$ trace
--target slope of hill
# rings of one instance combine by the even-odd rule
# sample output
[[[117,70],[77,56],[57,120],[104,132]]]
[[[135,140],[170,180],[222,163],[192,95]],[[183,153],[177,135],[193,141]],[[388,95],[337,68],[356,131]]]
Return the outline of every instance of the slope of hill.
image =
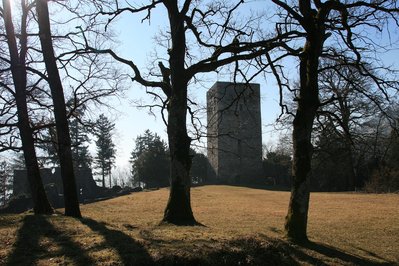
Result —
[[[239,187],[219,186],[205,186],[192,189],[192,202],[195,217],[204,226],[186,227],[179,227],[171,225],[159,225],[168,195],[168,189],[138,193],[81,206],[84,219],[67,218],[61,215],[47,216],[34,216],[29,213],[18,215],[0,215],[0,265],[57,265],[61,264],[82,265],[150,265],[156,263],[166,265],[175,264],[206,265],[284,265],[307,264],[348,265],[399,264],[399,195],[394,194],[316,193],[312,193],[308,230],[311,243],[303,246],[294,245],[285,240],[283,234],[283,226],[288,204],[289,193]]]

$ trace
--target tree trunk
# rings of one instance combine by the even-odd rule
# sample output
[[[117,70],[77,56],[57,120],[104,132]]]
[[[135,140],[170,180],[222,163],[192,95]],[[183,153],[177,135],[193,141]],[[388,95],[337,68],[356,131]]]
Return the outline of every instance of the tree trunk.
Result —
[[[65,207],[65,215],[75,217],[81,217],[77,192],[71,148],[71,142],[67,117],[66,112],[66,108],[63,89],[57,66],[52,43],[49,17],[47,0],[38,0],[36,3],[36,9],[38,17],[39,27],[39,35],[42,48],[42,51],[48,75],[48,82],[50,86],[54,107],[54,112],[57,132],[58,148],[58,154],[60,161],[61,173],[63,184]]]
[[[342,115],[342,120],[344,132],[343,134],[344,138],[345,151],[343,155],[343,160],[345,160],[345,171],[346,175],[345,186],[345,190],[350,191],[355,191],[355,183],[356,175],[354,169],[353,157],[352,150],[352,140],[350,130],[350,110],[347,102],[344,102],[344,99],[339,99],[340,106]]]
[[[110,168],[108,173],[109,177],[109,184],[111,189],[112,187],[112,181],[111,183],[112,179],[111,181],[112,177],[111,169]]]
[[[197,224],[193,215],[190,198],[191,176],[190,178],[191,158],[189,154],[191,140],[188,136],[187,131],[186,119],[187,113],[187,87],[188,81],[186,77],[185,61],[186,45],[184,21],[184,17],[179,12],[177,1],[164,2],[168,10],[170,25],[172,46],[169,53],[171,92],[168,96],[169,100],[168,107],[168,123],[167,128],[171,162],[170,179],[170,192],[169,199],[164,214],[163,221],[179,225],[193,225]]]
[[[7,41],[10,53],[10,57],[11,71],[15,89],[15,95],[18,117],[18,126],[20,133],[27,172],[27,176],[32,196],[34,213],[37,214],[52,214],[53,210],[47,198],[43,185],[41,177],[34,144],[33,131],[30,124],[26,99],[27,71],[26,73],[25,60],[27,45],[25,27],[26,20],[21,23],[21,52],[19,55],[16,41],[14,27],[12,23],[12,19],[10,1],[6,0],[3,0],[3,17],[7,35]],[[26,15],[26,10],[23,10],[24,15]]]
[[[308,35],[306,43],[300,58],[300,67],[299,71],[300,79],[300,87],[299,98],[297,99],[298,105],[293,124],[293,146],[294,150],[292,174],[293,178],[289,207],[285,225],[286,234],[289,239],[296,242],[304,242],[308,241],[307,234],[307,224],[310,193],[309,184],[309,178],[313,148],[311,142],[311,138],[313,123],[319,104],[318,72],[319,58],[324,36],[324,31],[317,31],[315,30]]]
[[[171,185],[169,199],[165,211],[163,221],[166,222],[178,225],[194,225],[196,224],[191,207],[190,196],[191,179],[189,174],[191,165],[191,159],[189,155],[190,139],[187,134],[186,125],[186,100],[174,97],[170,100],[168,120],[168,127],[167,127],[171,161],[170,184]]]
[[[288,211],[286,218],[285,230],[288,238],[296,242],[305,242],[308,240],[307,235],[307,223],[310,193],[309,186],[309,175],[311,168],[312,147],[311,140],[311,135],[314,116],[315,118],[315,109],[300,103],[294,120],[293,133],[293,143],[294,149],[293,168],[292,172],[293,176],[290,201]]]
[[[18,122],[23,149],[27,173],[27,176],[32,196],[34,213],[37,214],[53,214],[54,211],[51,206],[46,195],[40,174],[40,172],[35,149],[32,129],[29,124],[29,120],[27,112],[25,114],[24,110],[26,107],[26,97],[25,92],[17,92],[15,97],[20,99],[17,100],[18,118]]]
[[[344,178],[345,178],[344,183],[342,189],[344,191],[353,191],[355,190],[355,186],[356,174],[354,168],[353,158],[352,151],[352,144],[349,140],[345,139],[344,140],[344,150],[342,155],[341,156],[343,162]]]

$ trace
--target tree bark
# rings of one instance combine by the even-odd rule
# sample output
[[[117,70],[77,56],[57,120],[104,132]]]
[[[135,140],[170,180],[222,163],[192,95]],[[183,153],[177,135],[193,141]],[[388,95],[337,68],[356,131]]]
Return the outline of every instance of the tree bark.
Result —
[[[318,75],[319,58],[321,53],[324,40],[324,30],[323,26],[317,24],[312,16],[312,12],[302,11],[307,17],[307,23],[305,27],[307,30],[307,39],[300,58],[300,67],[299,71],[300,79],[299,98],[297,99],[298,105],[293,124],[293,146],[294,150],[292,174],[293,178],[289,207],[285,225],[286,234],[289,239],[295,242],[304,242],[308,241],[307,232],[307,226],[309,203],[310,194],[309,183],[309,178],[313,148],[311,141],[311,137],[314,119],[319,105],[319,98]]]
[[[63,184],[65,207],[65,215],[75,217],[81,217],[77,192],[73,163],[71,148],[71,141],[66,111],[66,107],[62,85],[55,58],[51,36],[51,33],[47,0],[36,0],[36,9],[38,17],[39,29],[39,34],[44,60],[48,74],[48,82],[50,86],[54,107],[54,112],[57,132],[58,150],[58,154],[60,161],[61,173]]]
[[[170,25],[172,46],[169,52],[170,58],[169,60],[170,68],[171,95],[169,95],[168,112],[168,123],[167,128],[169,145],[171,162],[170,179],[170,193],[168,202],[164,213],[163,222],[172,223],[178,225],[193,225],[197,224],[192,212],[190,196],[191,178],[189,174],[191,166],[191,158],[189,154],[191,140],[188,136],[187,131],[186,117],[187,113],[187,93],[188,81],[186,76],[185,61],[186,44],[184,22],[183,17],[180,13],[178,8],[177,1],[173,0],[164,3],[168,10]]]
[[[286,233],[288,238],[296,242],[305,242],[308,240],[307,235],[307,224],[310,193],[309,186],[309,175],[311,168],[312,147],[311,140],[311,135],[314,117],[316,113],[314,108],[309,105],[299,103],[297,112],[295,116],[293,130],[293,141],[294,151],[293,168],[292,172],[293,176],[290,201],[285,226]]]
[[[170,99],[168,122],[168,127],[167,127],[171,161],[170,184],[171,185],[169,199],[165,211],[163,221],[179,225],[192,225],[196,224],[191,207],[190,196],[191,179],[189,174],[191,165],[191,158],[189,154],[190,142],[191,141],[187,134],[186,125],[186,99],[183,97],[175,96]]]
[[[15,89],[15,98],[17,107],[18,119],[18,126],[22,143],[22,148],[24,155],[28,181],[30,187],[33,204],[34,214],[52,214],[53,210],[49,202],[44,189],[41,177],[35,149],[34,145],[33,130],[30,124],[27,105],[26,96],[27,74],[25,64],[25,60],[27,47],[26,22],[26,10],[23,10],[23,20],[21,24],[21,52],[19,54],[15,36],[14,25],[13,27],[10,0],[3,0],[3,17],[7,35],[7,40],[10,56],[11,71]]]

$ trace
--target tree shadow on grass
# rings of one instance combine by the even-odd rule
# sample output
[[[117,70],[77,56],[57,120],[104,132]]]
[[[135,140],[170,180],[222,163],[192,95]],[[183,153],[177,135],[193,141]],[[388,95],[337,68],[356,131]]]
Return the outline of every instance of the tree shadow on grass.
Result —
[[[386,261],[386,259],[373,252],[370,251],[359,247],[357,247],[357,249],[362,251],[370,256],[383,261]],[[387,260],[387,265],[398,265],[398,262],[388,262]]]
[[[71,260],[70,262],[76,265],[90,265],[94,264],[91,258],[64,232],[58,230],[48,221],[46,216],[38,215],[28,215],[24,217],[22,225],[18,232],[12,253],[8,257],[6,265],[35,265],[38,259],[46,259],[50,260],[54,257],[62,257],[64,256]],[[45,246],[40,244],[40,238],[47,237],[57,244],[58,249],[52,252],[48,250]]]
[[[158,254],[154,261],[158,265],[199,265],[206,266],[217,265],[221,266],[242,265],[299,265],[294,258],[291,257],[289,251],[276,241],[271,241],[254,237],[245,237],[229,240],[201,239],[203,238],[186,240],[182,239],[173,239],[166,240],[155,235],[150,231],[142,230],[140,233],[141,237],[150,243],[156,249]]]
[[[343,262],[358,265],[394,265],[394,263],[386,260],[380,257],[375,256],[376,259],[379,259],[379,261],[376,261],[350,254],[331,246],[325,244],[313,242],[311,241],[307,243],[301,244],[302,247],[316,252],[332,259],[338,259]]]
[[[255,236],[242,237],[226,241],[225,240],[191,239],[189,244],[186,240],[167,240],[160,238],[149,231],[143,231],[140,235],[154,247],[159,251],[159,255],[155,260],[156,264],[169,265],[301,265],[305,264],[314,265],[395,265],[390,262],[380,262],[356,256],[345,252],[333,247],[318,243],[310,243],[299,245],[281,239],[271,238],[266,235],[258,234]],[[178,252],[174,251],[178,248]]]
[[[338,265],[395,265],[394,262],[387,261],[380,257],[374,257],[379,260],[374,260],[360,257],[321,243],[309,242],[305,244],[298,245],[282,239],[274,239],[267,236],[259,234],[258,236],[252,237],[235,239],[227,243],[227,249],[223,249],[210,253],[211,262],[218,262],[218,264],[231,265],[300,265],[304,264],[317,265],[329,265],[333,264]]]
[[[123,265],[152,265],[153,261],[151,257],[143,245],[138,242],[128,235],[120,231],[107,228],[105,224],[96,221],[88,218],[81,218],[80,220],[83,224],[87,226],[92,230],[98,233],[104,237],[105,241],[102,248],[110,248],[116,251],[120,258]]]
[[[243,237],[227,241],[223,240],[204,239],[178,240],[174,239],[169,241],[144,230],[140,235],[153,248],[157,250],[158,255],[152,258],[145,247],[133,238],[121,231],[108,228],[105,224],[88,218],[78,220],[105,239],[94,247],[99,250],[112,249],[118,253],[120,261],[115,262],[125,265],[152,265],[156,264],[167,265],[294,265],[309,264],[313,265],[340,264],[365,265],[394,265],[394,263],[376,257],[375,261],[353,255],[324,244],[312,242],[300,245],[294,244],[281,239],[274,239],[262,234],[249,237]],[[29,215],[23,218],[23,223],[17,234],[14,249],[8,258],[7,265],[35,265],[38,260],[50,260],[55,257],[61,257],[61,263],[80,265],[96,265],[95,257],[91,258],[86,251],[68,235],[68,231],[58,230],[48,221],[46,216]],[[51,241],[51,248],[41,241],[45,237]],[[131,226],[127,226],[129,230],[138,229]]]
[[[97,265],[95,258],[90,257],[87,250],[82,249],[68,234],[68,230],[65,231],[56,229],[51,222],[48,221],[46,216],[36,215],[28,215],[23,218],[22,225],[17,234],[13,250],[7,259],[6,265],[36,265],[38,260],[47,260],[52,263],[80,265]],[[95,248],[99,250],[111,249],[117,252],[121,261],[115,262],[125,265],[152,265],[153,261],[145,248],[139,243],[129,236],[120,231],[109,229],[103,224],[88,218],[81,218],[81,223],[87,226],[93,231],[104,237],[105,241],[98,244]],[[44,237],[48,239],[47,244],[43,239]],[[60,257],[62,261],[57,261]]]

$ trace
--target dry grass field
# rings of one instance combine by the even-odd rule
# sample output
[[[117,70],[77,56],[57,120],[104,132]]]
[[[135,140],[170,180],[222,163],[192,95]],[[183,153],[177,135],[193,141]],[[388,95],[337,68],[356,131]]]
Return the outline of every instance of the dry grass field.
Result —
[[[284,219],[288,205],[289,193],[239,187],[219,186],[205,186],[192,189],[192,203],[196,219],[204,226],[182,227],[167,225],[159,225],[168,195],[168,189],[135,193],[125,196],[81,206],[84,219],[65,218],[61,215],[45,216],[34,216],[29,213],[18,215],[0,215],[0,265],[151,265],[155,264],[168,265],[377,265],[399,265],[399,195],[395,194],[376,195],[372,194],[342,193],[312,193],[308,231],[311,243],[301,246],[291,244],[284,239],[283,230]]]

